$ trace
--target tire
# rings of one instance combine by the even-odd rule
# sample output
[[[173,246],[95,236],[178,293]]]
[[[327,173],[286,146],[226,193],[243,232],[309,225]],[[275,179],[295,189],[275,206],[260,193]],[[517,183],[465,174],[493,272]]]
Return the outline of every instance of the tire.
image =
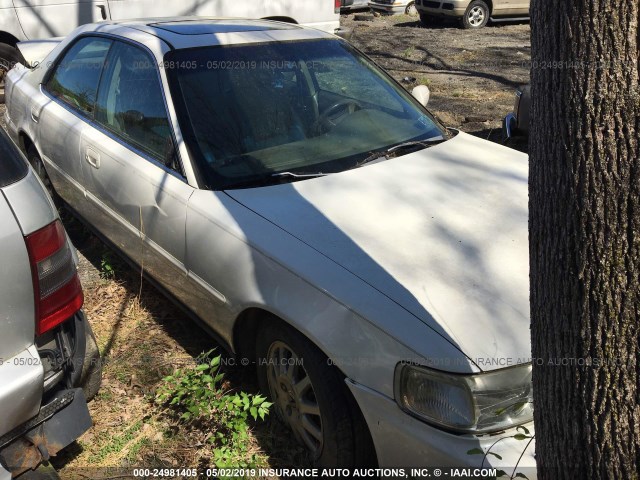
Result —
[[[418,14],[418,12],[416,8],[414,0],[407,5],[407,6],[405,10],[405,14],[411,16],[417,16]]]
[[[80,362],[82,364],[74,386],[76,388],[81,387],[87,401],[92,400],[96,395],[100,389],[102,377],[102,364],[99,350],[96,339],[90,324],[83,314],[80,319],[76,321],[76,328],[77,336],[81,343],[78,346],[76,357],[76,368]]]
[[[52,198],[57,208],[61,207],[61,202],[54,189],[51,181],[47,173],[43,162],[35,146],[30,144],[27,150],[27,159],[29,163],[44,185],[47,191]]]
[[[19,62],[23,62],[24,60],[18,49],[12,46],[5,44],[0,44],[0,86],[4,86],[4,78],[6,74],[15,64]]]
[[[485,27],[488,23],[491,12],[487,4],[482,0],[474,0],[469,5],[462,19],[462,24],[465,29],[476,29]]]
[[[262,391],[273,403],[272,412],[292,430],[295,436],[310,452],[317,468],[339,468],[372,467],[377,464],[374,447],[366,424],[358,407],[345,384],[343,374],[335,367],[330,365],[326,356],[303,335],[279,320],[270,319],[258,334],[256,350],[258,380]],[[277,358],[286,359],[285,366],[278,368]],[[306,408],[307,413],[302,413],[300,408]]]

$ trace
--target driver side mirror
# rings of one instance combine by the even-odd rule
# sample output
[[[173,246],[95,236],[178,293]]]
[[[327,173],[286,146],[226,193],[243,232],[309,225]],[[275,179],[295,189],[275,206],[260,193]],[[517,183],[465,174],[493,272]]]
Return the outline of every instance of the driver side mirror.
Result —
[[[425,85],[418,85],[412,90],[412,94],[418,101],[422,106],[426,107],[429,101],[430,97],[430,92],[429,88]]]

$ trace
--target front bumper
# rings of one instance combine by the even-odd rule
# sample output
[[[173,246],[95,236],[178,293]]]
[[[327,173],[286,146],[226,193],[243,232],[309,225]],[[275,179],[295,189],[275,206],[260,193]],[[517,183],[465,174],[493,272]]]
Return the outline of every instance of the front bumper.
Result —
[[[354,396],[367,422],[376,450],[380,468],[456,467],[461,468],[494,468],[501,469],[511,475],[517,465],[517,472],[523,473],[531,480],[535,477],[535,441],[513,439],[516,431],[484,436],[451,434],[431,426],[403,412],[393,400],[357,383],[347,380],[347,384]],[[489,455],[467,454],[471,449],[480,449],[498,454],[502,459]],[[527,425],[528,430],[533,434],[533,425]]]
[[[91,427],[92,422],[82,388],[59,391],[48,404],[40,409],[40,413],[29,421],[0,438],[0,480],[10,479],[36,467],[43,461],[47,461],[61,450],[70,444]]]
[[[420,13],[435,16],[462,17],[465,13],[471,0],[416,0],[415,4],[417,9]]]

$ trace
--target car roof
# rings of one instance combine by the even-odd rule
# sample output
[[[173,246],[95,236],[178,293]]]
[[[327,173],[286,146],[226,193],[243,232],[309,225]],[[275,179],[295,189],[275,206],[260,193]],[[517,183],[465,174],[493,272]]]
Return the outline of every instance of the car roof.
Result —
[[[159,38],[175,49],[180,49],[204,46],[226,45],[326,38],[336,38],[326,32],[289,23],[275,21],[234,18],[184,17],[172,17],[170,18],[150,18],[120,21],[101,22],[93,25],[92,30],[112,33],[125,37],[134,37],[139,40],[139,31],[148,34],[151,39]]]

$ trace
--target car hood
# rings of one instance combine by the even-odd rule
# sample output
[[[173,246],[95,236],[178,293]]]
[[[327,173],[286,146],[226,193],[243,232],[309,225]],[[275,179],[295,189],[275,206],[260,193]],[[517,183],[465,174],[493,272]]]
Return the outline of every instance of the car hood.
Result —
[[[231,197],[319,252],[339,267],[347,270],[398,304],[454,344],[483,370],[491,370],[526,361],[530,358],[528,243],[528,162],[525,154],[459,132],[453,139],[424,150],[341,173],[279,186],[227,191]]]

